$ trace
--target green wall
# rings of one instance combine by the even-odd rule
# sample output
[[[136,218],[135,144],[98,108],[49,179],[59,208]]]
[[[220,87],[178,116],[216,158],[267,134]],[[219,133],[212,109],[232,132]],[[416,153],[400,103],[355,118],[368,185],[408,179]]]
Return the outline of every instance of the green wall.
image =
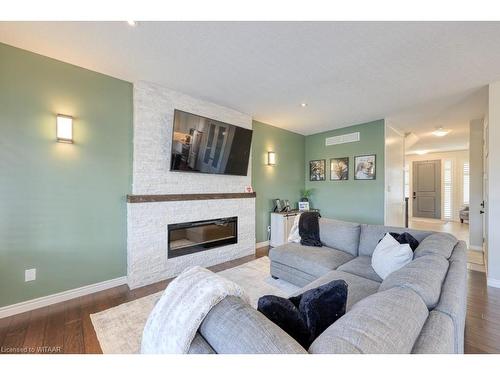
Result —
[[[131,189],[132,155],[132,84],[68,64],[5,45],[0,43],[0,197],[0,306],[6,305],[126,275],[126,195]],[[74,145],[55,142],[56,113],[74,116]],[[37,281],[24,282],[24,269],[37,268]]]
[[[267,240],[267,229],[270,219],[270,212],[273,207],[272,198],[289,199],[293,205],[300,199],[300,190],[304,188],[304,182],[305,176],[303,167],[304,163],[304,136],[269,125],[254,121],[253,126],[252,155],[252,186],[257,193],[256,204],[256,242],[262,242]],[[274,151],[276,155],[276,166],[267,166],[267,151]]]
[[[305,140],[305,158],[306,188],[314,189],[311,200],[312,206],[321,209],[322,217],[335,218],[342,220],[374,224],[384,224],[384,218],[384,119],[368,123],[356,125],[309,136]],[[354,155],[376,154],[376,180],[354,180]],[[349,157],[349,181],[330,181],[330,158]],[[326,159],[326,181],[309,181],[309,160]],[[325,146],[325,138],[344,134],[353,132],[360,132],[360,141],[332,146]]]
[[[132,84],[0,43],[0,216],[0,307],[70,289],[126,275],[126,195],[131,191],[132,157]],[[259,122],[253,122],[252,170],[252,184],[256,192],[256,242],[266,241],[273,198],[288,199],[295,206],[304,187],[313,188],[312,205],[322,209],[322,216],[369,223],[384,223],[384,121],[380,120],[307,137]],[[373,181],[353,181],[353,157],[357,155],[377,153],[377,179]],[[55,117],[57,113],[74,116],[74,145],[55,142]],[[350,180],[338,182],[329,181],[329,158],[350,156]],[[327,158],[327,181],[309,182],[308,160]],[[361,142],[325,147],[324,138],[355,131],[361,131]],[[24,283],[24,270],[37,268],[37,280]],[[277,166],[267,166],[267,151],[276,151]]]

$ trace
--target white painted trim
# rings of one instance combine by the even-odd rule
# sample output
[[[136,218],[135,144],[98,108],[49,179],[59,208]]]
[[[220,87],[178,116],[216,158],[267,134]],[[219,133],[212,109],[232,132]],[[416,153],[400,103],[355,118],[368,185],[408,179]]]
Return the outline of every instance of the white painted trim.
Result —
[[[483,251],[483,247],[481,246],[477,246],[469,245],[469,250],[479,251]]]
[[[93,293],[119,286],[127,283],[127,276],[117,278],[93,284],[73,289],[34,299],[3,307],[0,307],[0,319],[6,317],[17,314],[40,308],[72,299]]]
[[[487,280],[487,285],[491,287],[498,288],[500,288],[500,280],[495,279],[488,277]]]
[[[269,246],[269,241],[264,241],[262,242],[256,243],[256,249],[261,248],[267,246]]]

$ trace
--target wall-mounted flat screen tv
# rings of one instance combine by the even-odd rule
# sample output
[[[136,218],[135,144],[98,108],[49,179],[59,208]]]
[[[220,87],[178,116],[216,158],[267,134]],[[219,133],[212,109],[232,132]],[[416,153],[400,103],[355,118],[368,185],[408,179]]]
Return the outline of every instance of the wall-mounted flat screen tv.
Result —
[[[174,116],[173,137],[171,155],[171,171],[193,172],[217,174],[237,175],[242,176],[247,175],[248,166],[251,146],[252,130],[218,121],[179,110],[175,110]]]

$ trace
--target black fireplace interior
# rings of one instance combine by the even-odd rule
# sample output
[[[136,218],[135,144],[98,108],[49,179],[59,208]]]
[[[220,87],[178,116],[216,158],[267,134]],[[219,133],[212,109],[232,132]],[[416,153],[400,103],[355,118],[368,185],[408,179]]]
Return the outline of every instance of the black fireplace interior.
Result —
[[[237,243],[237,217],[230,217],[228,218],[223,218],[183,223],[172,224],[168,225],[168,258],[171,258],[194,253],[225,245]]]

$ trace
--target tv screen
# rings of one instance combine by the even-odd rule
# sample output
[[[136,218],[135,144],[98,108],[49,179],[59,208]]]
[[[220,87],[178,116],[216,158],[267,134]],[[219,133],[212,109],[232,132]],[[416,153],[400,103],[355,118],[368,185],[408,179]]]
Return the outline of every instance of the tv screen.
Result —
[[[247,175],[248,166],[251,144],[252,130],[225,123],[175,109],[174,116],[173,137],[171,155],[171,171],[196,172],[203,173],[237,175]]]

